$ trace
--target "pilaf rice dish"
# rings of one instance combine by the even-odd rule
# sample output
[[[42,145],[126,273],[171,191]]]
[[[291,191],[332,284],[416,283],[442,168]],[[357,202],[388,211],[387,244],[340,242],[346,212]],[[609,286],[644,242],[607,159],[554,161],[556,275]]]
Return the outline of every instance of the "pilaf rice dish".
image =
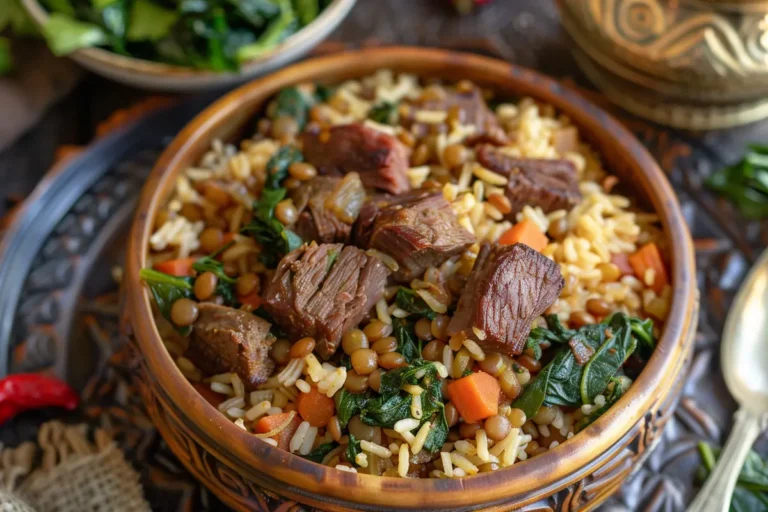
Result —
[[[622,396],[648,360],[667,314],[671,292],[664,242],[657,215],[641,211],[633,199],[616,193],[620,181],[602,168],[599,157],[581,140],[578,128],[550,106],[527,99],[505,103],[469,81],[448,84],[385,71],[336,85],[305,84],[280,90],[254,125],[255,135],[235,145],[216,140],[198,164],[178,177],[173,195],[156,219],[149,249],[150,266],[140,273],[152,294],[160,333],[179,369],[205,399],[240,428],[274,446],[339,470],[397,477],[459,478],[506,467],[555,447],[588,426]]]

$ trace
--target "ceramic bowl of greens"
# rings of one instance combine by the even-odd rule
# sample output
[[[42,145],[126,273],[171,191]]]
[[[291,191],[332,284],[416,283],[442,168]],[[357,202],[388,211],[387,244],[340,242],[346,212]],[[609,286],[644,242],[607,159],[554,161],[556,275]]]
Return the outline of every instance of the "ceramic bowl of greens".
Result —
[[[22,0],[23,4],[38,26],[54,54],[69,57],[93,72],[132,86],[163,91],[195,91],[232,86],[280,67],[302,56],[326,37],[348,14],[356,0],[39,0]]]

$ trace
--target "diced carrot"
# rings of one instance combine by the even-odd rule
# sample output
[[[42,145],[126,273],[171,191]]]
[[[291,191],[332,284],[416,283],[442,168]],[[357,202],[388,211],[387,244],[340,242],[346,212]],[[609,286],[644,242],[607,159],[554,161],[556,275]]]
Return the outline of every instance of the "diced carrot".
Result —
[[[545,248],[549,242],[548,238],[531,219],[525,219],[516,224],[501,236],[498,243],[502,245],[510,245],[518,243],[522,243],[539,252]]]
[[[316,387],[312,387],[308,393],[299,393],[296,403],[299,415],[312,426],[319,427],[325,427],[335,413],[335,404],[333,399],[318,391]]]
[[[622,276],[626,275],[630,275],[634,273],[632,267],[629,262],[629,255],[625,253],[612,253],[611,256],[611,262],[617,266]]]
[[[645,283],[645,277],[647,269],[652,269],[654,273],[652,287],[657,294],[662,292],[665,287],[669,284],[669,279],[665,265],[663,261],[659,250],[655,243],[648,243],[642,247],[628,258],[630,264],[637,278]]]
[[[238,301],[242,304],[248,306],[247,310],[248,309],[251,311],[258,309],[262,303],[262,299],[260,297],[257,292],[253,292],[248,295],[244,296],[238,296]]]
[[[476,372],[455,381],[448,385],[448,394],[463,419],[470,424],[497,414],[500,391],[500,386],[498,380],[485,372]]]
[[[194,258],[181,258],[183,259],[166,260],[168,261],[158,262],[152,266],[156,270],[170,275],[182,277],[192,275],[192,264],[197,260]]]
[[[283,424],[291,413],[286,412],[260,418],[254,425],[254,431],[257,433],[267,433]],[[278,447],[287,451],[289,450],[290,441],[302,421],[299,415],[295,415],[292,421],[282,430],[276,435],[271,438],[278,442]]]
[[[209,387],[211,386],[201,383],[193,383],[193,386],[203,398],[215,407],[216,407],[226,399],[225,395],[215,392]]]

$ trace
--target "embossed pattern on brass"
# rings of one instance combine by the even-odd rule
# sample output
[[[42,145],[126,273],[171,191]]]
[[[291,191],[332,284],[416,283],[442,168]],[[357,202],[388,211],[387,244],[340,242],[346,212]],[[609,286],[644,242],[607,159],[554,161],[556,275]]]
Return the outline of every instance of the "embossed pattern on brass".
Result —
[[[718,128],[755,121],[768,115],[764,98],[768,92],[768,1],[670,0],[559,0],[563,25],[579,47],[577,58],[586,74],[618,104],[634,113],[662,123],[685,128],[704,129]],[[674,117],[663,112],[675,107],[678,112]]]

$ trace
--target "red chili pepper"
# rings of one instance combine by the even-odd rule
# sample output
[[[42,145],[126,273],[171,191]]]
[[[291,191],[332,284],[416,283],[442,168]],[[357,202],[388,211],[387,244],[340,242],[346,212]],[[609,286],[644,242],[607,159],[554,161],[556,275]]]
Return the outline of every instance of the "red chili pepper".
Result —
[[[40,374],[28,374],[13,374],[0,380],[0,426],[23,411],[48,407],[62,407],[72,411],[78,406],[79,398],[75,390],[66,383],[58,379]]]

